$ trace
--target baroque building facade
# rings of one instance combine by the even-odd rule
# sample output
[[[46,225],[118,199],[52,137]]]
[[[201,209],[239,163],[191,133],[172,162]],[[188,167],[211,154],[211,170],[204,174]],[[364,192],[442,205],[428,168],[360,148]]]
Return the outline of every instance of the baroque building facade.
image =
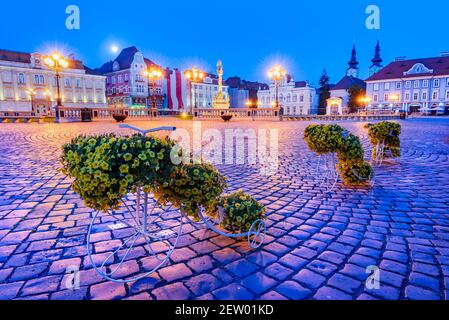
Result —
[[[279,108],[282,108],[283,115],[292,115],[296,116],[300,115],[317,114],[318,100],[316,89],[310,86],[307,81],[294,81],[291,76],[286,76],[280,81],[279,86],[278,98],[279,100]],[[261,108],[271,108],[275,105],[276,93],[276,86],[273,81],[268,87],[263,90],[259,90],[257,93],[258,101]]]
[[[107,102],[110,107],[120,108],[127,107],[151,107],[154,94],[158,108],[162,108],[164,101],[164,95],[162,91],[162,79],[155,80],[154,93],[152,84],[144,75],[145,70],[153,66],[159,67],[155,63],[148,59],[134,46],[121,50],[117,58],[104,64],[99,68],[95,70],[106,77],[106,92]]]
[[[57,82],[55,72],[43,63],[45,55],[38,53],[26,53],[4,50],[0,50],[0,111],[13,112],[31,112],[37,115],[48,115],[53,110],[57,100]],[[106,107],[105,84],[105,78],[83,65],[83,63],[72,56],[68,60],[68,67],[60,72],[60,92],[63,106],[68,107],[93,108]]]
[[[408,60],[401,58],[389,64],[378,72],[374,74],[367,79],[367,95],[370,100],[368,107],[369,110],[382,110],[403,111],[411,113],[417,112],[428,115],[438,115],[449,114],[449,54],[445,53],[438,57],[415,59]]]

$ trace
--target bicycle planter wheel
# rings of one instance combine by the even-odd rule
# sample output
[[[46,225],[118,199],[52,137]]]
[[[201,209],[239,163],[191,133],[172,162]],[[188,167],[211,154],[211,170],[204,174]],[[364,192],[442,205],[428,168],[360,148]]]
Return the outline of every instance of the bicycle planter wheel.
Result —
[[[266,236],[266,226],[265,221],[259,219],[253,222],[248,232],[240,233],[230,233],[219,227],[217,223],[213,220],[209,218],[204,216],[202,211],[200,211],[199,216],[202,222],[210,229],[223,236],[233,238],[246,237],[249,245],[253,249],[257,249],[264,243]]]
[[[87,238],[87,253],[93,268],[104,278],[111,281],[120,283],[133,282],[146,277],[156,271],[167,263],[177,244],[182,231],[184,218],[178,210],[170,208],[164,208],[148,193],[142,192],[141,188],[137,188],[136,194],[127,201],[123,201],[123,206],[117,210],[111,210],[106,213],[96,212],[90,223]],[[134,273],[130,274],[126,261],[133,258],[136,253],[142,253],[143,249],[146,257],[153,257],[154,262],[149,267]],[[106,232],[110,232],[112,237],[104,247],[99,240]]]
[[[332,154],[323,154],[318,157],[316,166],[315,175],[316,179],[321,182],[320,183],[318,188],[323,191],[324,194],[330,193],[333,191],[339,179],[339,175],[336,169],[337,160],[335,153]]]

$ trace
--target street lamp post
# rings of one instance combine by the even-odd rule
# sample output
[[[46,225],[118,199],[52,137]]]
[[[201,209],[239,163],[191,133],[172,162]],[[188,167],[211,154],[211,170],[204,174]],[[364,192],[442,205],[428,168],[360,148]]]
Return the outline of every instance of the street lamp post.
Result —
[[[278,65],[274,67],[270,70],[269,70],[268,74],[271,80],[275,81],[275,108],[279,110],[279,84],[282,79],[286,76],[286,70],[282,67]]]
[[[193,114],[192,91],[192,84],[193,82],[193,84],[201,82],[204,78],[204,72],[195,67],[194,68],[186,70],[184,73],[185,78],[189,80],[190,85],[191,103],[191,108],[190,112],[192,116]],[[194,94],[193,92],[194,98],[194,103],[195,109],[198,108],[196,96],[196,86],[193,86],[194,88]]]
[[[150,82],[151,84],[151,89],[152,105],[152,109],[156,109],[157,108],[157,104],[155,91],[155,87],[156,81],[162,78],[162,73],[161,69],[155,66],[151,66],[150,68],[144,71],[144,75],[147,77],[148,81],[148,88],[149,94],[150,92]],[[150,111],[151,115],[151,119],[153,116],[153,110]],[[150,94],[149,95],[148,93],[148,98],[150,95]]]
[[[62,101],[60,91],[60,73],[63,69],[68,67],[68,62],[61,54],[56,51],[50,55],[46,57],[45,56],[44,62],[46,66],[54,70],[56,74],[57,96],[57,104],[55,108],[56,116],[55,122],[59,122],[59,108],[62,107]]]

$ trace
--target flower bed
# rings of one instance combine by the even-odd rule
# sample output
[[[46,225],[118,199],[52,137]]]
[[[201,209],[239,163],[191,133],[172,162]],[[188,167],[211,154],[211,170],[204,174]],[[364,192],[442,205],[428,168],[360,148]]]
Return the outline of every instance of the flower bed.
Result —
[[[184,214],[195,220],[199,220],[199,210],[203,209],[211,215],[216,215],[215,210],[220,206],[224,208],[225,216],[222,226],[230,231],[247,230],[247,226],[258,219],[263,218],[264,208],[254,198],[241,192],[227,196],[221,196],[227,186],[226,178],[219,173],[213,165],[205,163],[197,164],[173,164],[170,157],[174,155],[181,156],[178,146],[171,140],[137,134],[131,136],[119,137],[112,134],[95,136],[79,136],[63,146],[63,153],[61,158],[62,172],[74,178],[73,190],[79,194],[87,206],[96,210],[105,211],[118,208],[122,200],[128,193],[133,192],[139,187],[146,192],[152,192],[159,203],[164,204],[171,203]],[[231,211],[230,203],[236,208]]]
[[[320,155],[327,153],[336,153],[338,161],[336,168],[340,175],[344,184],[351,185],[364,184],[369,180],[373,173],[373,169],[364,159],[364,151],[362,146],[358,137],[348,132],[340,126],[336,125],[310,125],[306,128],[304,138],[308,145],[309,149]]]

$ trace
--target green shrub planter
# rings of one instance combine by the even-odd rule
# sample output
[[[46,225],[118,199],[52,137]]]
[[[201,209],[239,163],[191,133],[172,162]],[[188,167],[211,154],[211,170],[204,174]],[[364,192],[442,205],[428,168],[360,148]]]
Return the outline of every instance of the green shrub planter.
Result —
[[[370,164],[364,161],[364,151],[361,143],[358,137],[348,132],[339,125],[310,125],[306,128],[304,138],[308,145],[309,149],[320,155],[327,153],[336,153],[338,161],[336,169],[339,173],[342,180],[345,185],[353,185],[364,184],[373,176],[373,170]]]
[[[377,148],[384,142],[384,146],[383,157],[391,157],[395,158],[401,156],[400,143],[401,125],[397,123],[393,122],[384,121],[379,123],[369,125],[369,135],[370,141],[373,146],[372,156],[375,161],[379,152],[378,152]]]
[[[223,192],[227,186],[226,178],[219,173],[213,165],[205,163],[197,164],[173,164],[171,156],[175,155],[182,156],[180,149],[172,140],[137,134],[130,136],[120,137],[113,134],[94,136],[79,136],[63,146],[63,153],[61,159],[62,167],[61,171],[74,179],[72,187],[74,191],[78,193],[88,207],[105,212],[119,207],[123,198],[130,192],[135,192],[138,186],[145,192],[152,192],[160,204],[165,205],[170,203],[194,221],[199,221],[199,212],[202,208],[211,215],[216,215],[216,210],[219,205],[226,210],[222,226],[232,231],[238,229],[246,231],[247,226],[257,220],[262,218],[265,210],[254,198],[241,192],[228,196],[222,196]],[[236,208],[228,211],[230,204]]]

